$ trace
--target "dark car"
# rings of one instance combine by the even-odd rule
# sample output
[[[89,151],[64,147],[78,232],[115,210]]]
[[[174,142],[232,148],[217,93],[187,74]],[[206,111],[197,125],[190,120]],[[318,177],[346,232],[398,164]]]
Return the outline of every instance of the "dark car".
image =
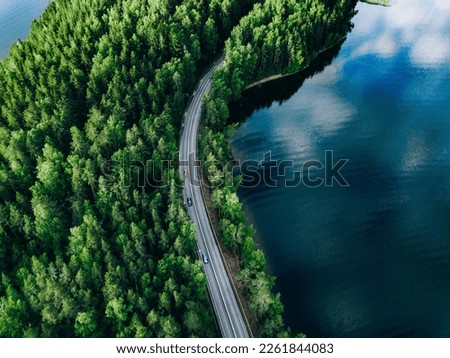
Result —
[[[190,208],[193,204],[192,199],[189,197],[187,199],[187,204]]]
[[[208,264],[209,263],[209,259],[207,254],[205,253],[202,254],[202,259],[205,264]]]

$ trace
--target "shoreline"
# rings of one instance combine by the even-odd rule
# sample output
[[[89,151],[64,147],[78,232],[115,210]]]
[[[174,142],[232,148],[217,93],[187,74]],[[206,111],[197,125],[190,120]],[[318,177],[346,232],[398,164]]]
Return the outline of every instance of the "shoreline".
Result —
[[[297,74],[305,70],[310,66],[311,62],[315,59],[321,54],[339,45],[339,43],[345,41],[347,37],[348,36],[343,36],[345,37],[340,38],[336,43],[321,50],[316,53],[308,63],[308,64],[303,67],[299,70],[295,72],[283,74],[275,74],[254,82],[246,86],[243,90],[243,92],[270,82],[285,78],[296,75]]]
[[[240,271],[240,257],[234,253],[230,252],[224,245],[222,239],[222,234],[219,225],[219,219],[216,210],[212,208],[211,195],[211,189],[201,184],[201,189],[204,202],[208,217],[213,229],[214,235],[222,257],[227,272],[245,321],[247,327],[251,336],[259,335],[260,322],[256,314],[249,309],[249,301],[244,292],[244,287],[237,277]],[[254,82],[243,89],[241,96],[247,90],[261,85],[273,81],[294,76],[306,70],[311,66],[312,62],[325,52],[342,45],[347,36],[343,36],[332,45],[326,47],[314,54],[308,64],[298,71],[292,73],[280,74],[276,74]],[[272,274],[267,266],[264,273],[271,276]],[[247,224],[249,223],[248,218],[248,213],[243,209]],[[201,178],[208,180],[204,173],[200,171]],[[204,129],[204,125],[200,125],[200,134]],[[303,333],[299,333],[293,336],[297,336],[304,337]],[[230,147],[229,146],[230,154],[232,156]]]

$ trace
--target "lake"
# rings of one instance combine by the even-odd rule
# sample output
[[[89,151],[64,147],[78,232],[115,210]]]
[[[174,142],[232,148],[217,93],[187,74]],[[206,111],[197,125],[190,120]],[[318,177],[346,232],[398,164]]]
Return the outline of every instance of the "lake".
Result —
[[[0,37],[0,58],[6,57],[9,51],[10,46],[19,39],[24,40],[30,31],[32,20],[38,19],[51,0],[0,0],[0,26],[1,30]]]
[[[239,189],[239,193],[251,223],[256,227],[258,244],[265,251],[270,271],[277,276],[277,286],[286,310],[286,322],[296,332],[301,331],[312,337],[450,337],[450,2],[446,0],[392,0],[390,8],[359,3],[354,21],[355,27],[341,47],[324,54],[307,72],[248,91],[231,112],[234,120],[244,120],[230,142],[235,159],[263,161],[269,152],[272,161],[291,160],[295,165],[286,169],[285,176],[299,177],[304,163],[311,160],[324,161],[326,151],[333,151],[334,163],[341,159],[349,160],[340,171],[349,186],[332,185],[313,188],[302,185],[286,188],[284,176],[277,176],[274,184]],[[316,180],[324,176],[324,171],[313,167],[310,172]]]

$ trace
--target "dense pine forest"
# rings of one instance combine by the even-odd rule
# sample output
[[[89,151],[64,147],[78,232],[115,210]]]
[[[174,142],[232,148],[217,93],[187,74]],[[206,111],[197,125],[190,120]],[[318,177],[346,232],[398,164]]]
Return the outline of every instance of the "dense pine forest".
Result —
[[[139,170],[125,170],[122,160],[152,160],[160,164],[162,159],[177,158],[178,131],[188,96],[192,91],[203,67],[210,63],[235,24],[251,7],[253,1],[183,0],[56,0],[51,3],[41,19],[34,23],[28,39],[13,46],[8,58],[0,62],[0,192],[0,264],[2,273],[0,291],[0,335],[8,337],[34,336],[129,337],[160,336],[215,336],[214,322],[207,298],[205,276],[195,254],[196,249],[194,227],[188,219],[177,182],[176,168],[164,169],[156,164],[162,178],[170,178],[157,189],[140,185]],[[132,179],[124,186],[124,177]]]
[[[333,0],[280,1],[226,0],[53,0],[39,21],[34,22],[27,40],[14,44],[8,57],[0,62],[0,323],[0,337],[207,337],[217,335],[206,292],[206,279],[196,255],[195,228],[188,218],[181,194],[181,185],[177,169],[163,167],[163,160],[178,158],[178,135],[185,106],[201,74],[225,47],[225,64],[217,73],[212,93],[206,100],[205,120],[210,127],[222,131],[228,116],[227,103],[237,98],[246,84],[272,73],[299,70],[320,51],[342,37],[348,29],[355,1]],[[244,258],[242,278],[249,287],[252,307],[262,321],[261,336],[286,335],[279,296],[272,300],[269,313],[263,303],[272,295],[273,278],[266,276],[263,254],[255,248],[251,229],[245,229],[247,239],[234,241],[232,233],[224,233],[225,243]],[[157,185],[143,185],[142,171],[135,161],[153,161],[157,177],[162,181]],[[229,207],[224,220],[245,222],[241,206]],[[223,155],[227,155],[226,136],[206,130],[205,135],[220,136]],[[258,300],[255,295],[260,278],[266,295]],[[203,148],[211,153],[217,148]]]

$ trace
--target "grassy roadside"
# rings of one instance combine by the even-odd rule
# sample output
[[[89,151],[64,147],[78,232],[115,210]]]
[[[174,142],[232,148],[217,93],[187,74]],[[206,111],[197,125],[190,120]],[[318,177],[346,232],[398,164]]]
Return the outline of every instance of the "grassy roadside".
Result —
[[[238,280],[241,264],[238,255],[234,254],[224,247],[219,223],[220,221],[218,211],[213,208],[211,199],[212,193],[211,184],[201,169],[199,172],[201,185],[201,189],[205,205],[213,230],[222,257],[224,261],[225,268],[232,285],[233,290],[237,296],[238,303],[244,316],[249,333],[251,337],[258,337],[258,318],[255,313],[249,309],[249,302],[245,294],[245,288],[240,280]],[[200,128],[200,135],[202,134],[203,128]],[[205,182],[208,185],[204,185]]]

